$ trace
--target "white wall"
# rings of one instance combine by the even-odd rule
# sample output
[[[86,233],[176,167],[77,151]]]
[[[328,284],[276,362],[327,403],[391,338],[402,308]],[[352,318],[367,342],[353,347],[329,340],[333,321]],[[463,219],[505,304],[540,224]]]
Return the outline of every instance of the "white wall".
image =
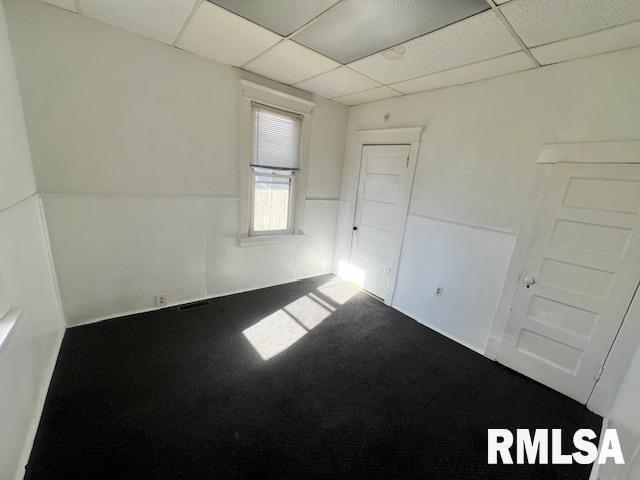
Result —
[[[601,469],[600,476],[602,480],[616,479],[623,480],[632,480],[640,478],[640,416],[637,409],[640,404],[640,348],[638,348],[628,371],[620,388],[615,402],[609,417],[609,428],[617,428],[625,459],[625,466],[607,465]],[[636,297],[631,313],[633,317],[627,320],[640,321],[640,299]]]
[[[514,235],[426,218],[413,214],[408,217],[394,301],[394,306],[415,319],[454,338],[465,345],[482,352],[482,343],[477,340],[487,336],[497,305],[496,292],[501,291],[514,241]],[[439,286],[445,289],[441,298],[433,294]]]
[[[480,351],[485,349],[517,233],[522,223],[528,195],[535,175],[536,161],[541,145],[554,142],[632,139],[640,139],[640,100],[636,82],[640,75],[640,49],[633,49],[515,74],[490,80],[367,104],[350,109],[348,127],[350,143],[356,130],[366,129],[425,126],[418,161],[394,304],[399,309]],[[339,227],[336,246],[338,260],[347,258],[350,234],[350,214],[354,202],[359,159],[355,154],[345,158]],[[443,298],[433,297],[434,286],[445,286]]]
[[[31,444],[53,366],[62,336],[63,322],[58,300],[39,199],[36,194],[27,138],[5,19],[3,5],[0,1],[0,272],[6,304],[22,310],[13,332],[0,350],[0,479],[22,477],[22,469]]]
[[[640,415],[638,415],[638,407],[640,404],[640,348],[638,348],[631,365],[626,375],[615,402],[610,418],[614,423],[622,426],[634,435],[636,447],[640,447]],[[640,454],[639,452],[636,461],[636,467],[640,467]],[[631,475],[629,478],[638,478]],[[634,320],[640,321],[639,317]]]
[[[348,109],[337,103],[317,98],[312,123],[305,225],[308,237],[302,243],[263,247],[239,248],[234,244],[237,216],[237,143],[240,75],[255,81],[257,77],[33,0],[8,0],[8,17],[33,155],[38,190],[42,192],[67,324],[71,325],[154,306],[154,294],[165,293],[171,303],[274,284],[330,271]],[[260,79],[270,87],[276,83]]]
[[[16,77],[7,31],[5,16],[3,11],[0,27],[2,45],[0,45],[0,105],[0,176],[0,210],[12,205],[17,201],[31,195],[35,190],[35,185],[32,166],[30,161],[29,146],[24,124],[23,112]]]

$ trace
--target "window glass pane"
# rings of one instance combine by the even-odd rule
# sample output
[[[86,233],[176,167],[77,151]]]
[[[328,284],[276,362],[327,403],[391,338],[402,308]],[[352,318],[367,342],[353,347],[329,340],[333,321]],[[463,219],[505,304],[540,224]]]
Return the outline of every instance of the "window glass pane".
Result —
[[[254,169],[254,180],[253,231],[257,232],[289,230],[290,226],[289,224],[290,210],[290,199],[292,188],[292,172],[283,172],[268,174],[260,174],[265,172],[265,169]]]
[[[299,115],[254,104],[253,109],[254,128],[253,133],[254,150],[253,154],[252,165],[279,168],[295,169],[299,168],[299,158],[301,119]]]

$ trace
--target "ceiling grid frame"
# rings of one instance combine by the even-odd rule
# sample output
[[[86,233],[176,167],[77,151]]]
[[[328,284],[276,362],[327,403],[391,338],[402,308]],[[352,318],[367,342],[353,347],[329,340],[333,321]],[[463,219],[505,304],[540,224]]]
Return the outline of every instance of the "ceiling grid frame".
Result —
[[[196,0],[189,14],[180,28],[176,36],[171,45],[176,48],[178,43],[182,39],[183,34],[187,27],[191,22],[197,11],[205,0]],[[80,0],[76,0],[77,4]]]
[[[494,61],[512,54],[508,53],[489,57],[434,71],[421,75],[400,80],[385,79],[380,81],[368,73],[363,72],[351,67],[356,62],[371,57],[405,44],[415,39],[427,36],[468,19],[490,11],[494,13],[519,47],[519,51],[526,55],[533,64],[532,68],[539,68],[549,65],[616,51],[639,47],[640,43],[632,39],[621,36],[622,32],[614,32],[608,37],[610,41],[604,48],[594,50],[592,36],[635,24],[640,24],[640,19],[633,19],[620,24],[616,23],[600,29],[571,36],[559,40],[553,39],[544,43],[528,46],[515,28],[502,11],[503,8],[511,8],[523,0],[484,0],[489,8],[408,40],[390,46],[359,59],[346,63],[335,60],[324,54],[295,41],[294,37],[315,23],[326,13],[341,5],[348,0],[338,0],[308,20],[294,31],[286,36],[279,35],[274,31],[259,24],[255,21],[227,10],[231,14],[236,16],[255,26],[266,30],[280,37],[278,41],[243,63],[237,64],[237,68],[245,69],[250,63],[288,41],[328,59],[338,64],[334,67],[310,76],[294,83],[282,83],[301,89],[298,85],[342,68],[363,77],[377,85],[362,89],[327,97],[339,101],[339,97],[348,97],[358,94],[363,94],[383,87],[400,95],[407,95],[418,92],[405,93],[394,85],[444,73],[451,72],[456,77],[455,70]],[[190,51],[178,45],[187,29],[203,4],[209,3],[225,10],[227,9],[211,1],[203,0],[195,0],[188,14],[180,26],[172,42],[167,42],[156,40],[179,50]],[[539,60],[533,51],[545,47],[550,47],[556,44],[560,54],[555,49],[551,55],[556,55],[558,59],[554,61]],[[515,73],[523,69],[519,69],[480,78],[471,79],[467,82],[446,84],[436,87],[429,87],[419,91],[425,91],[463,84]],[[82,7],[82,0],[72,0],[76,10],[72,12],[90,19]],[[148,38],[154,39],[136,30],[124,30]],[[66,8],[56,5],[56,1],[42,0],[70,12]],[[222,63],[214,57],[204,57],[203,58]],[[562,56],[562,50],[571,52]],[[190,52],[199,56],[203,56],[196,52]],[[580,42],[584,37],[584,43]],[[268,73],[265,78],[269,78]]]
[[[486,0],[490,6],[492,10],[496,12],[498,16],[517,42],[521,45],[522,51],[526,53],[529,58],[535,63],[537,69],[542,66],[540,62],[536,59],[522,39],[500,9],[500,5],[502,5],[509,2],[505,2],[497,5],[494,0]]]
[[[399,91],[404,95],[408,95],[421,92],[440,89],[455,86],[472,83],[492,78],[496,78],[515,73],[531,69],[540,68],[537,64],[531,60],[529,56],[522,50],[508,53],[486,59],[481,60],[442,70],[425,75],[421,75],[387,85]],[[424,89],[418,91],[404,92],[398,88],[399,85],[416,81],[420,79],[447,74],[470,67],[479,66],[514,56],[522,53],[532,63],[530,68],[519,69],[471,80],[458,83],[449,83],[445,85]]]

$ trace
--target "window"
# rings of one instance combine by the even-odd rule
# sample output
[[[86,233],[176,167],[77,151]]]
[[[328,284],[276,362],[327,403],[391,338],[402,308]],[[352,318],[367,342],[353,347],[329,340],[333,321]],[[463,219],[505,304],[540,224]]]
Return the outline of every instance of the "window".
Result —
[[[296,202],[296,177],[300,168],[301,133],[302,115],[262,105],[254,102],[252,108],[253,147],[251,162],[251,206],[249,235],[266,235],[294,233]]]
[[[304,223],[310,140],[312,114],[316,104],[309,100],[240,78],[241,96],[239,113],[238,196],[237,246],[250,247],[287,242],[304,242]]]

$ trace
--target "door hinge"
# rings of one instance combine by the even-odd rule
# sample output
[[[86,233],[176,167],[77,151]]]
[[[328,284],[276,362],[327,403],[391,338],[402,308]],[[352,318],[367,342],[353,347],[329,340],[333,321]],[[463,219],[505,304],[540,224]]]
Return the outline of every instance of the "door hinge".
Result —
[[[597,371],[594,376],[594,381],[597,382],[598,382],[602,375],[604,369],[604,365],[600,365]]]
[[[406,163],[406,168],[408,168],[409,164],[409,156],[407,156]]]

